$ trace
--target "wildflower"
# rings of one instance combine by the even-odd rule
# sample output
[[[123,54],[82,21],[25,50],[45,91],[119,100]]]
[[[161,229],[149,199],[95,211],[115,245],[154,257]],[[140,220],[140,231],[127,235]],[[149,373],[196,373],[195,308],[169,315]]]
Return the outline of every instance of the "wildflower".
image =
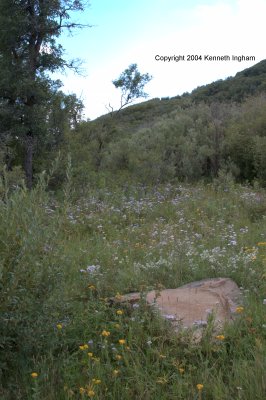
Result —
[[[121,325],[120,327],[120,324],[116,324],[114,325],[116,329],[120,329]]]
[[[37,378],[38,377],[38,373],[34,372],[32,373],[31,374],[32,379],[33,378]]]
[[[105,330],[103,330],[101,334],[102,336],[106,337],[110,336],[110,332]]]
[[[178,369],[179,373],[182,374],[183,374],[185,370],[183,370],[185,369],[181,367],[179,368]]]
[[[86,391],[86,389],[82,387],[80,387],[79,390],[80,394],[84,394]]]
[[[242,313],[244,311],[244,307],[240,306],[236,308],[235,312],[238,313]]]
[[[166,358],[166,356],[162,354],[161,355],[160,353],[159,358],[164,359]]]
[[[260,246],[266,246],[266,242],[258,242],[257,245]]]
[[[93,397],[95,394],[94,390],[90,389],[88,389],[87,392],[88,397]]]
[[[84,350],[88,349],[89,346],[86,344],[82,345],[81,346],[80,344],[79,349],[83,351]]]
[[[113,375],[116,376],[118,375],[120,371],[116,369],[114,370],[113,371]]]
[[[121,310],[117,310],[116,313],[118,315],[122,315],[124,312]]]
[[[225,336],[223,335],[218,335],[217,334],[216,339],[223,341],[225,338]]]
[[[101,382],[101,380],[99,379],[94,378],[93,380],[92,378],[92,382],[97,385],[98,384],[102,383]]]
[[[63,328],[62,324],[57,324],[56,326],[58,330],[61,330]]]
[[[120,361],[122,358],[122,356],[118,354],[115,356],[116,360]]]
[[[96,363],[100,362],[100,358],[96,357],[92,357],[92,360],[96,362]]]
[[[203,384],[198,384],[196,385],[198,390],[198,391],[202,391],[202,390],[204,386]]]
[[[119,342],[119,344],[123,345],[124,343],[125,345],[126,341],[125,339],[121,339],[117,342]]]
[[[96,287],[94,285],[90,285],[87,287],[91,290],[96,290]]]
[[[98,265],[89,265],[91,266],[87,266],[86,271],[91,274],[97,273],[100,268],[100,266]]]
[[[93,357],[93,353],[92,352],[88,352],[87,354],[89,357]]]
[[[122,299],[122,296],[118,291],[115,296],[115,299],[120,300]]]

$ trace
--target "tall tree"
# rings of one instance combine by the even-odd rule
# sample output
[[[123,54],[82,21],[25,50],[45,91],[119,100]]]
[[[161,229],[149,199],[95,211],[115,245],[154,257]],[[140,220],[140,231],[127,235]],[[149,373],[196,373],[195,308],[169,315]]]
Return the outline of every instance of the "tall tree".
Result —
[[[79,0],[0,0],[0,128],[0,136],[5,139],[14,137],[19,140],[24,150],[24,166],[27,186],[31,189],[33,180],[33,161],[34,149],[39,141],[44,141],[47,133],[47,104],[60,86],[60,82],[51,79],[51,73],[63,68],[71,68],[78,71],[78,64],[74,61],[67,62],[63,57],[64,50],[61,45],[57,43],[57,39],[64,29],[70,30],[86,26],[70,21],[71,12],[84,10],[88,2]]]

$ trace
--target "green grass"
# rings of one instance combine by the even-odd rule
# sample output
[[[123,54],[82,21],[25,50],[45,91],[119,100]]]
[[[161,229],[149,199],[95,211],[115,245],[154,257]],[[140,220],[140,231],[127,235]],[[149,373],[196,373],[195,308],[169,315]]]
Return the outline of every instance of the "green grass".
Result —
[[[14,193],[0,204],[0,275],[1,281],[0,362],[1,372],[0,398],[4,400],[23,399],[61,400],[90,398],[119,400],[136,399],[140,400],[197,399],[213,400],[250,399],[264,399],[266,389],[265,380],[265,308],[266,246],[258,243],[266,241],[265,192],[243,187],[231,187],[228,192],[209,186],[166,185],[153,188],[131,185],[124,190],[117,188],[89,191],[87,196],[70,201],[71,193],[65,190],[66,197],[60,201],[50,197],[41,184],[30,193],[23,190]],[[117,314],[118,306],[110,305],[108,299],[118,293],[175,287],[199,279],[218,276],[233,278],[243,289],[243,311],[233,325],[226,326],[221,333],[226,339],[219,341],[215,338],[210,325],[197,345],[192,343],[190,334],[173,334],[170,325],[152,313],[142,302],[138,308],[121,307],[122,315]],[[197,390],[197,384],[203,384],[203,390]],[[87,266],[97,266],[89,272]],[[101,335],[104,331],[111,333],[107,336]],[[34,372],[39,375],[35,378],[30,375]]]

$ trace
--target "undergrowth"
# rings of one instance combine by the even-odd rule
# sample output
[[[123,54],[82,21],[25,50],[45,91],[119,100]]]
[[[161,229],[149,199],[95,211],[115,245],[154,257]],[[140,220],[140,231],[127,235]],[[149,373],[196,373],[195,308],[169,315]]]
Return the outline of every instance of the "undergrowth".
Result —
[[[174,399],[195,400],[263,399],[265,394],[265,315],[266,241],[265,192],[245,187],[235,186],[226,191],[218,186],[163,185],[156,187],[129,185],[123,189],[118,187],[90,190],[81,197],[71,195],[71,184],[65,189],[60,201],[46,191],[47,183],[43,176],[36,188],[29,193],[22,187],[3,199],[0,205],[0,268],[1,287],[0,356],[1,378],[0,395],[2,400],[23,399],[61,400],[86,398],[119,400],[134,399]],[[220,340],[215,337],[210,326],[206,330],[200,343],[194,345],[188,333],[174,334],[169,323],[160,319],[142,302],[134,307],[111,305],[110,298],[121,294],[138,291],[144,294],[151,289],[173,288],[189,282],[211,277],[228,277],[234,279],[243,292],[243,308],[234,322],[220,331]]]

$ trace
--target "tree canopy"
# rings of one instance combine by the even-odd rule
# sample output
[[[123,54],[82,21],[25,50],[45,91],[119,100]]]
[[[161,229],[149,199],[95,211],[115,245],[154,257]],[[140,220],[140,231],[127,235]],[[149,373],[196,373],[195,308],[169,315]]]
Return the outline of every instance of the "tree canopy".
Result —
[[[118,111],[120,111],[122,108],[131,103],[136,99],[141,98],[147,98],[148,94],[144,92],[144,87],[152,78],[148,73],[142,74],[138,71],[138,67],[137,64],[131,64],[119,77],[119,78],[112,81],[115,87],[121,89],[120,107]]]
[[[68,61],[63,58],[64,50],[57,40],[64,29],[71,30],[84,26],[71,21],[71,13],[75,11],[83,11],[88,2],[77,0],[66,0],[62,1],[52,0],[24,0],[18,1],[0,0],[0,119],[1,123],[0,134],[3,143],[10,143],[15,137],[24,152],[24,164],[27,186],[32,188],[33,172],[33,157],[38,142],[44,142],[47,136],[49,115],[51,111],[49,107],[55,94],[62,83],[51,78],[51,73],[63,68],[71,68],[77,71],[78,65],[72,60]]]

